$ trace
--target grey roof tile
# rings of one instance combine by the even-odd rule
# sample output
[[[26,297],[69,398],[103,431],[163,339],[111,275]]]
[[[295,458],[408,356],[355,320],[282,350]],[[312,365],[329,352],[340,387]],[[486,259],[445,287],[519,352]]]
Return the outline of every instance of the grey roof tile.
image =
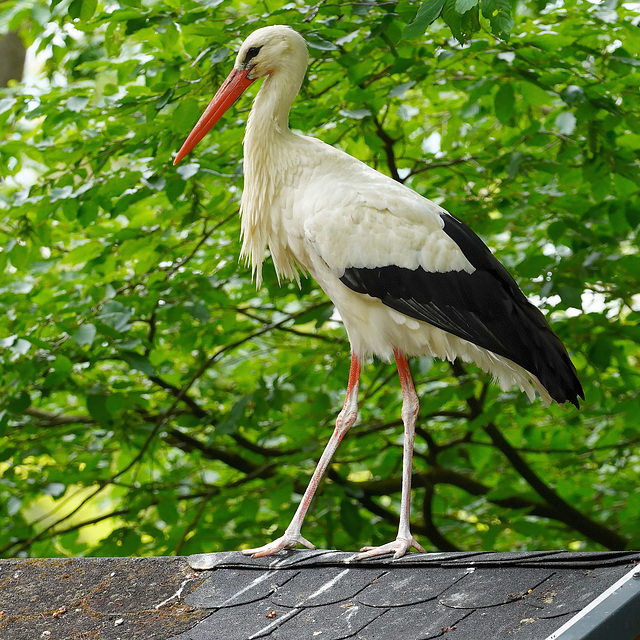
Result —
[[[193,607],[213,609],[244,604],[266,598],[274,592],[277,588],[293,578],[297,572],[287,571],[259,571],[241,568],[237,569],[230,569],[222,568],[212,572],[205,582],[185,598],[186,603]]]
[[[293,554],[287,554],[283,557],[284,554],[279,554],[277,568],[296,567],[310,565],[316,566],[325,565],[331,566],[335,565],[348,564],[355,554],[353,553],[336,550],[325,550],[318,549],[314,550],[303,550],[303,555]]]
[[[269,600],[261,600],[242,605],[218,609],[192,629],[183,633],[171,640],[247,640],[268,636],[281,625],[293,616],[297,615],[303,609],[296,609],[280,607],[276,610]]]
[[[482,552],[474,554],[473,557],[446,557],[447,564],[484,565],[494,565],[498,564],[502,566],[509,564],[516,564],[521,565],[531,560],[537,564],[544,559],[549,560],[558,555],[559,552],[554,550],[548,550],[544,551],[520,552],[502,552],[498,555],[494,552]]]
[[[578,568],[582,567],[587,568],[592,567],[596,564],[600,566],[627,564],[635,559],[637,562],[638,551],[617,551],[595,552],[579,552],[557,551],[554,555],[545,560],[546,566],[570,567],[574,567]]]
[[[567,553],[563,551],[499,554],[479,552],[415,554],[396,560],[388,557],[353,563],[353,554],[334,551],[292,551],[254,560],[237,552],[204,555],[186,558],[105,558],[62,560],[0,560],[0,637],[4,640],[23,640],[45,636],[65,640],[93,637],[103,640],[247,640],[261,638],[277,640],[423,640],[436,637],[452,640],[543,640],[623,576],[630,575],[640,560],[640,552]],[[609,634],[617,640],[626,634]]]
[[[262,568],[284,568],[311,563],[315,566],[319,564],[344,564],[346,560],[352,558],[354,554],[340,551],[316,549],[318,550],[297,550],[293,553],[281,552],[275,555],[256,558],[246,556],[239,551],[195,554],[187,557],[190,566],[195,570],[207,570],[222,567],[246,567],[251,569]]]
[[[196,554],[187,558],[190,565],[194,570],[202,570],[223,567],[269,568],[273,569],[328,566],[339,566],[352,564],[359,567],[376,566],[391,566],[395,567],[433,564],[438,566],[478,556],[487,556],[482,552],[426,553],[425,554],[411,553],[396,560],[390,556],[374,557],[354,562],[355,553],[332,550],[309,550],[298,549],[291,551],[284,551],[272,556],[253,558],[244,555],[240,552],[232,552],[205,554]]]
[[[596,564],[613,566],[627,564],[638,557],[638,551],[570,552],[560,550],[525,552],[460,552],[410,553],[396,560],[390,556],[374,557],[353,563],[354,553],[331,550],[300,550],[296,549],[257,559],[246,556],[239,552],[230,552],[207,554],[197,554],[186,558],[193,570],[201,570],[222,567],[273,568],[335,566],[350,564],[361,566],[387,566],[398,567],[429,566],[503,566],[510,564],[517,566],[548,567],[590,567]]]
[[[591,569],[571,569],[564,571],[555,572],[549,580],[543,583],[534,590],[528,601],[537,608],[539,617],[552,617],[567,613],[575,613],[583,608],[629,571],[629,565],[619,567],[599,567]]]
[[[299,571],[297,575],[287,582],[272,595],[271,600],[277,606],[282,605],[290,607],[314,607],[352,599],[369,584],[384,574],[384,570],[355,567],[327,567],[320,571]]]
[[[365,565],[370,564],[383,564],[394,566],[414,566],[415,564],[424,565],[435,565],[440,566],[458,561],[463,562],[485,554],[481,552],[447,552],[425,553],[414,553],[412,552],[398,559],[389,556],[383,557],[373,557],[359,561],[359,564]],[[354,554],[348,554],[352,557]]]
[[[375,580],[356,596],[358,602],[375,607],[393,607],[420,603],[436,598],[467,574],[467,569],[463,568],[444,569],[431,575],[426,579],[425,572],[410,568],[400,568],[392,571],[388,571]]]
[[[445,640],[545,640],[549,634],[556,630],[565,622],[572,617],[570,613],[553,619],[539,618],[535,609],[520,601],[515,601],[503,606],[472,611],[456,628],[445,634]]]
[[[286,622],[286,626],[275,630],[268,638],[275,640],[295,639],[302,640],[342,640],[353,637],[364,629],[370,629],[369,625],[383,614],[385,610],[369,607],[353,601],[343,602],[305,609]],[[394,636],[386,636],[390,640]]]
[[[407,607],[396,607],[388,609],[384,614],[376,618],[357,635],[358,640],[425,640],[443,635],[444,631],[455,626],[468,615],[469,611],[462,611],[440,606],[436,601],[430,601]]]
[[[206,553],[194,554],[187,557],[187,560],[191,568],[198,571],[214,569],[215,568],[225,566],[229,563],[235,565],[234,559],[243,555],[235,550],[230,552]]]
[[[445,606],[463,609],[473,609],[498,606],[522,598],[553,575],[553,571],[549,569],[541,569],[506,567],[480,569],[476,568],[454,584],[439,597],[439,602]]]

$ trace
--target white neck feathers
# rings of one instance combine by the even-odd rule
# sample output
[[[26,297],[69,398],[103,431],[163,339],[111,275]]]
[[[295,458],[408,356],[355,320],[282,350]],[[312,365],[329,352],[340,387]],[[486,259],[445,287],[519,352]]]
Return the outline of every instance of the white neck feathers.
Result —
[[[296,135],[289,130],[288,122],[291,105],[298,92],[304,77],[307,61],[305,48],[304,55],[289,55],[279,67],[266,77],[253,105],[248,121],[244,142],[244,186],[241,208],[242,257],[251,263],[257,286],[262,282],[261,268],[266,248],[270,249],[278,277],[298,278],[294,262],[288,251],[286,236],[282,227],[281,210],[275,202],[286,183],[288,174],[295,162],[294,151]]]

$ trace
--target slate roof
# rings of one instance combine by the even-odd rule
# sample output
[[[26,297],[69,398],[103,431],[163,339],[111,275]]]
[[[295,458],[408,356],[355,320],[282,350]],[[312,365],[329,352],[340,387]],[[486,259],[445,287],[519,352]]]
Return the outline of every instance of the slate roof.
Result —
[[[444,636],[448,640],[544,640],[640,563],[640,552],[571,553],[562,551],[519,553],[449,553],[411,554],[400,559],[376,558],[350,563],[353,553],[297,550],[254,560],[235,552],[197,555],[186,558],[107,558],[60,560],[0,560],[0,636],[5,640],[82,640],[92,638],[98,640],[247,640],[260,637],[276,640],[423,640]]]

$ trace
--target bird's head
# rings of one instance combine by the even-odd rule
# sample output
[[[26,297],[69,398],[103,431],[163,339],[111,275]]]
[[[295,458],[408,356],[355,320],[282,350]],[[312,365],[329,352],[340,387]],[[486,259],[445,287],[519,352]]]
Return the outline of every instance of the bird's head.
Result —
[[[305,40],[289,26],[277,25],[260,28],[249,35],[240,48],[232,71],[215,95],[174,159],[174,165],[187,155],[216,123],[224,113],[240,96],[250,84],[261,77],[279,74],[285,74],[290,77],[296,92],[299,87],[294,84],[301,81],[307,66],[308,56]]]
[[[282,68],[289,67],[293,63],[298,65],[303,64],[306,69],[307,57],[306,44],[302,36],[288,26],[278,25],[260,28],[249,35],[242,45],[237,55],[234,70],[239,73],[248,70],[248,77],[253,80],[269,75]]]

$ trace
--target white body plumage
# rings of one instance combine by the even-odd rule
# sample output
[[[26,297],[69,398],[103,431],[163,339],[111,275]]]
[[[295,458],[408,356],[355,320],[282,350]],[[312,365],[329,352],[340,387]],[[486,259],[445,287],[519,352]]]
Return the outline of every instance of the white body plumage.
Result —
[[[292,133],[288,127],[289,108],[298,91],[306,70],[307,50],[303,39],[287,27],[281,27],[287,36],[296,34],[289,45],[296,48],[290,66],[280,68],[266,79],[257,96],[248,123],[245,138],[245,178],[241,209],[242,221],[242,254],[251,264],[258,286],[262,279],[262,264],[268,247],[279,279],[299,279],[297,268],[312,277],[332,300],[344,323],[353,351],[361,357],[372,355],[389,361],[395,347],[410,356],[430,356],[452,361],[457,357],[468,362],[472,361],[491,374],[504,391],[516,385],[533,400],[535,387],[547,405],[552,399],[537,378],[512,361],[431,325],[398,312],[369,295],[352,291],[339,280],[346,267],[377,267],[391,264],[410,269],[420,266],[429,272],[474,271],[473,267],[458,246],[443,230],[441,215],[448,215],[445,210],[412,190],[351,156],[317,139]],[[253,40],[262,41],[264,31],[279,28],[268,27],[252,33],[238,56],[236,66],[241,66],[243,53]]]

